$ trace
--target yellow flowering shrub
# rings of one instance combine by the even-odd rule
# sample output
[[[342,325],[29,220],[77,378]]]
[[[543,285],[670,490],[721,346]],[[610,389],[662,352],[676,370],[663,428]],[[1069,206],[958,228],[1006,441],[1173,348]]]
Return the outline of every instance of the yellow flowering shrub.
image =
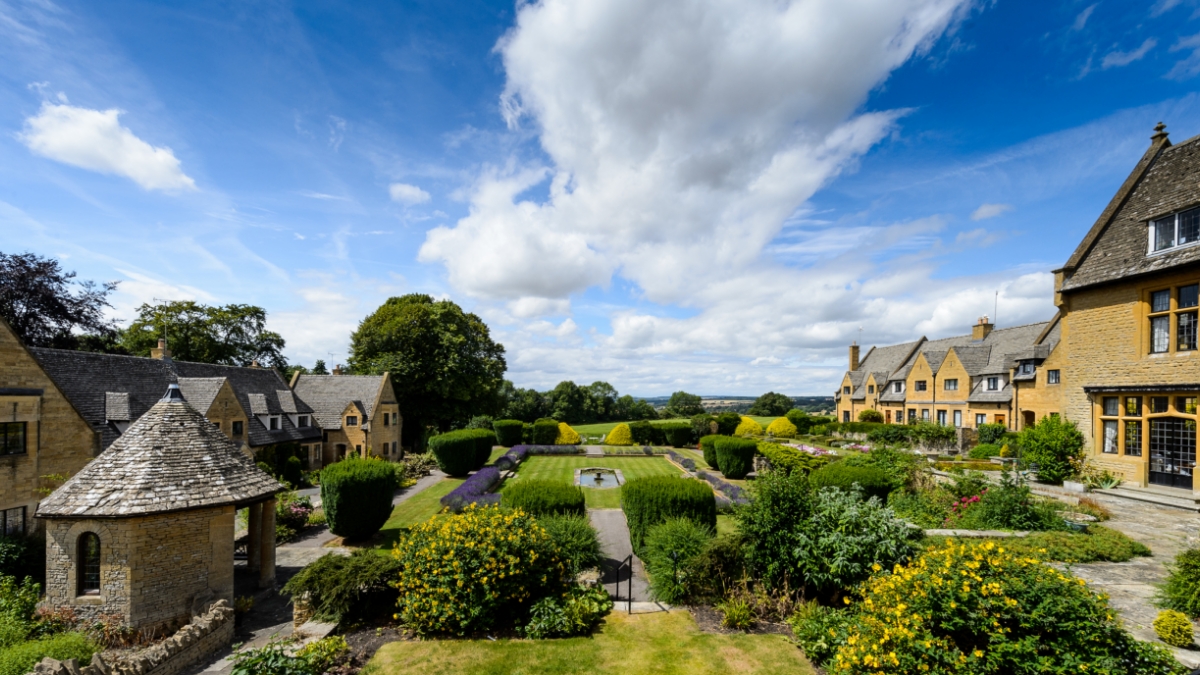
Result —
[[[555,445],[577,445],[581,443],[581,435],[565,422],[558,423],[558,435],[555,441]]]
[[[1083,581],[1028,556],[1012,554],[993,542],[963,544],[952,542],[929,548],[908,566],[897,565],[891,572],[881,570],[860,589],[858,601],[848,608],[854,618],[839,628],[830,628],[832,641],[838,645],[825,667],[831,675],[917,673],[968,675],[1103,673],[1109,675],[1175,674],[1180,668],[1164,649],[1136,640],[1122,629],[1105,596],[1092,593]]]
[[[605,440],[605,444],[616,446],[628,446],[633,445],[633,439],[632,432],[628,424],[622,423],[617,425],[610,431]]]
[[[1191,647],[1194,641],[1194,632],[1192,624],[1186,615],[1181,612],[1173,610],[1164,610],[1159,612],[1153,623],[1153,627],[1157,636],[1167,644],[1173,646],[1182,648]]]
[[[762,427],[758,422],[747,416],[742,416],[741,420],[734,433],[735,436],[762,436],[764,432]]]
[[[797,434],[797,427],[785,417],[780,417],[769,424],[766,430],[766,434],[779,438],[795,438]]]
[[[495,507],[477,507],[472,504],[456,515],[441,515],[414,527],[393,547],[392,556],[402,564],[396,587],[399,592],[397,619],[419,634],[466,634],[522,620],[532,604],[543,597],[564,594],[567,589],[567,570],[550,535],[531,515],[519,509],[503,511]]]

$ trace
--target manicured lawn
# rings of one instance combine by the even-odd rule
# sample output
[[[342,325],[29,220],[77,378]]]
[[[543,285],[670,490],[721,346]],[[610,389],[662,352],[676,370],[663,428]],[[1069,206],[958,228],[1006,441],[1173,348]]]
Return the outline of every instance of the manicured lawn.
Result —
[[[505,487],[515,480],[534,479],[552,480],[573,485],[575,468],[603,467],[621,470],[626,480],[653,475],[681,475],[681,471],[665,459],[658,457],[619,457],[535,456],[525,460],[520,466],[516,477],[506,482]],[[597,489],[585,488],[584,492],[587,506],[591,508],[620,508],[620,488]]]
[[[372,545],[384,549],[389,549],[397,540],[401,531],[416,524],[423,522],[439,512],[442,508],[439,500],[463,482],[463,479],[447,478],[429,487],[395,507],[389,519],[382,528],[378,539],[372,541]]]
[[[737,526],[736,521],[731,515],[717,515],[717,535],[735,534],[737,531]]]
[[[390,643],[382,646],[366,667],[367,675],[485,675],[518,674],[661,675],[811,675],[815,672],[798,648],[781,635],[701,634],[688,611],[675,611],[668,613],[629,615],[613,611],[595,635],[588,637],[548,640],[439,640]]]
[[[713,468],[705,462],[702,451],[689,448],[676,448],[675,452],[684,457],[694,460],[698,468]]]

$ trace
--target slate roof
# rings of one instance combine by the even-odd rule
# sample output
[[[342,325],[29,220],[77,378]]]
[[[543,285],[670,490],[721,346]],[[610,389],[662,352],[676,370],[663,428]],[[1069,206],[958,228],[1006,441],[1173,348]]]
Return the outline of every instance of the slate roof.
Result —
[[[1154,135],[1150,147],[1063,268],[1064,278],[1061,290],[1070,291],[1108,282],[1200,263],[1200,244],[1183,246],[1148,255],[1148,221],[1200,205],[1200,135],[1172,147],[1165,133]]]
[[[244,409],[250,414],[250,394],[262,394],[264,414],[284,415],[285,407],[279,400],[279,392],[288,388],[274,369],[230,366],[34,347],[28,350],[85,419],[101,435],[101,448],[107,448],[121,435],[119,429],[108,421],[132,421],[142,416],[159,400],[169,384],[179,384],[185,397],[192,396],[195,407],[207,411],[223,382],[228,381]],[[281,419],[281,430],[271,431],[252,415],[247,422],[247,443],[253,447],[292,441],[311,441],[321,437],[321,430],[315,426],[298,430],[286,416]],[[312,414],[309,406],[289,395],[289,406],[301,414]],[[114,409],[127,415],[124,420],[108,417],[111,399]],[[120,396],[110,397],[110,393],[123,394],[126,402],[122,405]]]
[[[1012,400],[1012,384],[1006,384],[996,391],[990,391],[986,390],[986,379],[979,381],[969,395],[967,400],[971,403],[1006,403]]]
[[[293,390],[298,397],[312,406],[314,416],[323,429],[340,429],[342,425],[342,414],[350,403],[356,404],[366,420],[372,416],[375,404],[384,380],[384,376],[339,375],[321,375],[301,374],[296,380]]]
[[[243,505],[264,499],[283,490],[283,486],[258,468],[236,442],[230,440],[175,390],[175,396],[157,402],[104,451],[38,505],[37,516],[51,518],[112,518],[140,516],[224,505]]]

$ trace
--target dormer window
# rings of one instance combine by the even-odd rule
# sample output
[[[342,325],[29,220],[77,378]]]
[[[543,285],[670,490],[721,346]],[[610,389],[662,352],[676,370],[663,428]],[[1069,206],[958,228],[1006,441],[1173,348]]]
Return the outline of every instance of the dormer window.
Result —
[[[1021,363],[1020,370],[1021,375],[1028,375],[1034,373],[1034,365],[1032,361],[1025,361]]]
[[[347,416],[345,419],[345,426],[358,426],[358,416]]]
[[[1156,252],[1200,241],[1200,206],[1189,210],[1151,221],[1149,229],[1150,252]]]
[[[276,416],[271,416],[269,419],[269,429],[273,431],[280,429],[280,418]]]
[[[895,393],[902,393],[904,390],[904,382],[894,382],[894,389]]]
[[[310,426],[310,420],[309,416],[305,415],[298,416],[298,427],[302,428],[306,428]]]
[[[873,385],[868,385],[868,393],[873,394],[875,393],[875,386]]]

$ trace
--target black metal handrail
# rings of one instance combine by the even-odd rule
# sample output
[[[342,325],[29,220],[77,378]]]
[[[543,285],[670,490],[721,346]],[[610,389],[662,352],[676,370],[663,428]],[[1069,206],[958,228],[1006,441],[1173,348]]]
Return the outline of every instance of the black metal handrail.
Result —
[[[632,614],[632,584],[634,572],[632,563],[633,557],[631,553],[628,557],[617,565],[615,572],[615,583],[614,600],[619,602],[620,598],[620,575],[622,570],[627,567],[629,568],[629,578],[627,598],[627,612]]]

